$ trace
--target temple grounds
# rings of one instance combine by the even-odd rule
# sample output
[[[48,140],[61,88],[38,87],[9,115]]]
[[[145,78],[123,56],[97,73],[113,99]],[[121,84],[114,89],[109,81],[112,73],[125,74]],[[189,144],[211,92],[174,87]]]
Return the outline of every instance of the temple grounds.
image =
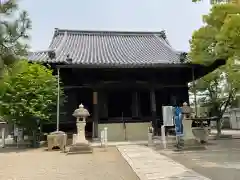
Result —
[[[67,155],[56,151],[50,152],[45,151],[42,149],[28,150],[14,149],[0,149],[0,180],[68,180],[134,180],[138,180],[138,178],[131,168],[127,163],[122,157],[116,148],[112,147],[109,147],[106,153],[103,149],[98,148],[94,148],[94,154]]]
[[[56,151],[48,152],[41,148],[39,149],[10,149],[6,148],[0,149],[0,157],[1,161],[0,168],[0,180],[41,180],[45,179],[54,180],[79,180],[77,179],[86,180],[113,180],[140,180],[115,147],[108,147],[107,152],[100,148],[94,148],[94,154],[88,154],[68,155]],[[238,180],[240,176],[240,139],[228,139],[224,140],[210,140],[207,150],[176,152],[169,150],[157,150],[157,153],[164,155],[174,160],[175,162],[183,165],[190,171],[192,170],[200,175],[213,180]],[[155,169],[140,164],[141,168],[145,168],[140,172],[160,171],[166,166],[166,162],[162,161],[156,165],[156,162],[152,162],[156,167]],[[144,161],[143,156],[150,155],[150,153],[145,153],[137,147],[137,155],[141,156],[139,160]],[[127,145],[123,148],[130,148],[129,153],[133,153],[134,146]],[[155,161],[150,158],[145,158],[146,161]],[[133,158],[137,157],[134,153]]]

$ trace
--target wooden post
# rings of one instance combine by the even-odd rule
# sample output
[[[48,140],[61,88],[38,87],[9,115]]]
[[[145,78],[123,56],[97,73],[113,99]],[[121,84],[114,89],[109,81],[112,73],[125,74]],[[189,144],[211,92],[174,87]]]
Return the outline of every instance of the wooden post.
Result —
[[[132,95],[132,117],[138,117],[139,115],[139,103],[138,96],[138,92],[133,92]]]
[[[154,135],[156,135],[157,127],[156,112],[156,103],[155,94],[155,90],[153,89],[151,89],[150,94],[151,111],[152,115],[152,125],[154,129]]]
[[[94,138],[98,138],[98,124],[99,114],[98,99],[98,92],[94,91],[93,94],[93,133],[92,137]]]

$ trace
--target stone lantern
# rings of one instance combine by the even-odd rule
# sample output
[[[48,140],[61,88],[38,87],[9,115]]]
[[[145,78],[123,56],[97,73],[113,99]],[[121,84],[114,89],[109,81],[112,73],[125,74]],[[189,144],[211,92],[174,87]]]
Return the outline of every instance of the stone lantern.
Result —
[[[189,106],[187,102],[184,102],[182,106],[182,111],[183,119],[183,123],[182,121],[183,125],[184,139],[185,145],[189,139],[189,141],[191,141],[195,139],[195,138],[192,132],[192,119],[190,118],[191,116],[192,110],[190,106]]]
[[[88,140],[86,140],[85,135],[86,118],[90,116],[90,114],[87,109],[84,108],[83,104],[80,104],[78,109],[75,110],[73,114],[74,118],[75,116],[76,118],[77,134],[74,134],[73,137],[73,143],[69,150],[69,153],[87,153],[92,152],[92,149],[89,144]]]
[[[182,108],[182,113],[184,117],[185,118],[189,118],[192,112],[192,108],[189,106],[188,106],[187,102],[184,102]]]

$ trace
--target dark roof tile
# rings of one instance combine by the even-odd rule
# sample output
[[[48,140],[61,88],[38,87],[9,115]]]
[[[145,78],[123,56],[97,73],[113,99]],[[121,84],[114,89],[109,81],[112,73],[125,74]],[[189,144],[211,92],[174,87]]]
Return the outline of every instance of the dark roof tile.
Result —
[[[57,57],[51,60],[48,56],[48,51],[34,52],[30,53],[28,58],[30,61],[54,63],[61,63],[66,62],[67,56],[72,59],[71,63],[73,64],[109,66],[135,66],[173,63],[180,63],[180,57],[178,52],[173,49],[165,38],[163,38],[161,32],[128,32],[106,31],[86,31],[64,30],[56,29],[51,43],[49,47],[49,51],[55,51]]]

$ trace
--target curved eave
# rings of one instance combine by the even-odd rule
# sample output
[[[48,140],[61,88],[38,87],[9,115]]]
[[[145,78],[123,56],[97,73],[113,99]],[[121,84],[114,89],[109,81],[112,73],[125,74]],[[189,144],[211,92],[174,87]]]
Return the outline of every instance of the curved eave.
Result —
[[[70,64],[62,63],[58,63],[54,65],[58,68],[90,68],[94,69],[99,68],[171,68],[176,67],[174,68],[192,67],[192,64],[181,64],[171,63],[173,64],[165,63],[157,63],[151,64],[147,63],[137,64]]]
[[[226,64],[226,60],[224,59],[218,59],[216,60],[210,65],[209,66],[199,65],[194,69],[194,75],[195,79],[198,79],[210,73],[215,70],[221,66],[225,65]]]

